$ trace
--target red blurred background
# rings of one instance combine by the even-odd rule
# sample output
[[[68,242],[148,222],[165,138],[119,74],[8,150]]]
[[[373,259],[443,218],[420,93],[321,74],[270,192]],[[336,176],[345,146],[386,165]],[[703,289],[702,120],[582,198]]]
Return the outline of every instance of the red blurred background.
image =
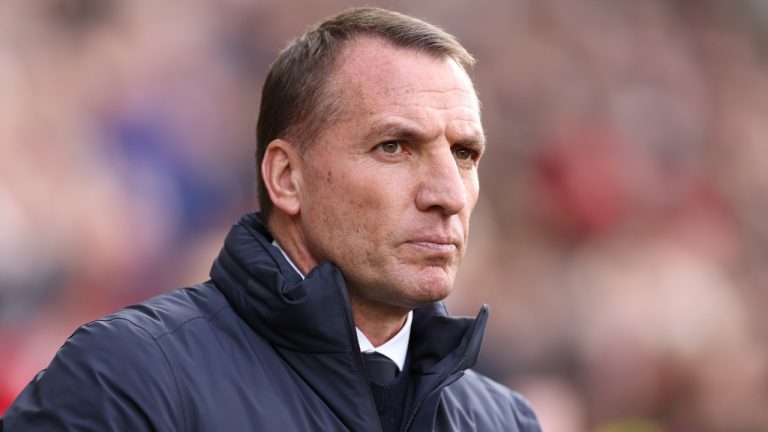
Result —
[[[768,4],[761,1],[462,0],[392,1],[369,2],[424,18],[453,32],[479,60],[473,74],[483,105],[490,150],[481,164],[481,198],[473,220],[471,246],[449,305],[454,313],[472,315],[483,301],[492,305],[492,317],[479,370],[522,391],[535,405],[547,432],[768,431],[766,308],[768,304],[768,159]],[[35,373],[46,366],[60,345],[78,325],[159,292],[205,280],[226,231],[240,214],[252,210],[254,127],[263,75],[281,47],[312,23],[356,3],[335,0],[295,1],[6,0],[0,3],[0,414]]]

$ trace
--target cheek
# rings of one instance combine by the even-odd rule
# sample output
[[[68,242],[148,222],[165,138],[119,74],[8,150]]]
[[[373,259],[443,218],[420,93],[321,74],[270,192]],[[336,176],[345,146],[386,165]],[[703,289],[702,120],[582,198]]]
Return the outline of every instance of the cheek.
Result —
[[[480,182],[477,177],[477,174],[475,174],[466,182],[467,198],[467,207],[468,213],[472,213],[475,207],[475,204],[477,204],[477,200],[480,195]]]
[[[386,210],[387,200],[387,185],[381,182],[382,177],[373,175],[364,168],[356,169],[352,168],[345,172],[333,173],[333,181],[329,183],[330,188],[336,192],[336,199],[343,202],[343,205],[347,207],[352,211],[361,216],[370,213],[375,213],[381,211]]]
[[[314,173],[308,177],[306,217],[308,221],[313,221],[320,224],[320,228],[333,235],[360,236],[370,230],[376,216],[380,213],[381,203],[377,200],[371,184],[365,179],[353,175],[354,170],[334,169],[325,168]]]

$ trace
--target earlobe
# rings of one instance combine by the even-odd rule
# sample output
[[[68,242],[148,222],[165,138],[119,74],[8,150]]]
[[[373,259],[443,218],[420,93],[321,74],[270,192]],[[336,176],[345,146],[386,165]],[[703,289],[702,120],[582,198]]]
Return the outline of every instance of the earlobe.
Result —
[[[266,150],[261,166],[262,179],[274,206],[291,216],[298,214],[300,210],[301,172],[301,157],[295,147],[286,141],[278,139],[271,141]]]

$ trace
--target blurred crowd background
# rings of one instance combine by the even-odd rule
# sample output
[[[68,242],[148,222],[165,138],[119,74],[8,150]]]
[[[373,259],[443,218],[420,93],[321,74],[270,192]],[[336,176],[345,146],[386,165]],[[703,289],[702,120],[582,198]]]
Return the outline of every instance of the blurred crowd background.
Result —
[[[484,301],[493,310],[479,370],[523,392],[537,408],[546,432],[753,432],[768,430],[768,64],[768,2],[757,0],[424,0],[416,2],[390,0],[370,3],[399,10],[442,26],[455,35],[480,60],[472,73],[483,102],[489,150],[481,165],[481,197],[473,219],[470,249],[449,306],[455,314],[472,315]],[[5,0],[0,3],[0,414],[35,373],[46,366],[64,340],[78,325],[160,292],[203,281],[229,227],[242,213],[256,209],[252,194],[255,123],[262,80],[277,51],[311,24],[356,3],[342,0],[288,1],[269,0],[171,1],[132,0]]]

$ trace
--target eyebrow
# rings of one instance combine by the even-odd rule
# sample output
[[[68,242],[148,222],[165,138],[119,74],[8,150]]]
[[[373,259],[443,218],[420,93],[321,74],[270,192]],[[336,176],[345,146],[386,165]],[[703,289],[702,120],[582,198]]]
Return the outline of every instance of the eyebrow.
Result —
[[[425,140],[430,139],[428,135],[423,133],[417,128],[400,121],[391,121],[379,125],[373,126],[365,136],[366,141],[374,139],[380,139],[384,137],[395,140]],[[479,150],[485,150],[486,146],[486,137],[483,131],[478,134],[473,134],[450,144],[479,148]]]
[[[408,125],[402,122],[393,121],[374,126],[370,129],[366,135],[366,139],[372,139],[384,137],[395,139],[411,140],[426,139],[427,137],[416,128]]]

